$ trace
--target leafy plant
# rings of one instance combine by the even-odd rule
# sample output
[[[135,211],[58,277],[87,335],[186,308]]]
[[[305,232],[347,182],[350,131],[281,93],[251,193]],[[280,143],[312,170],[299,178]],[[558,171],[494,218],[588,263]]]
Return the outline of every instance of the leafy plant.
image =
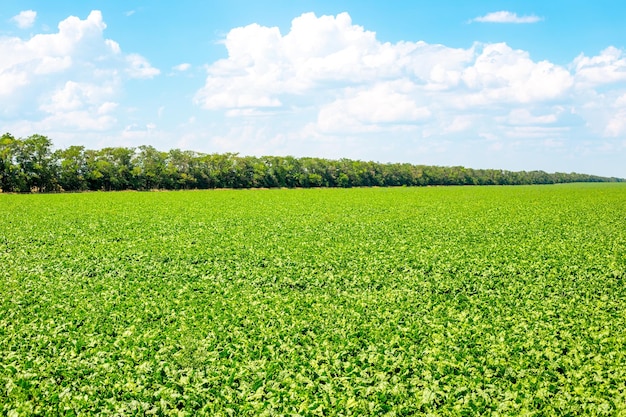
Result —
[[[626,192],[622,184],[580,184],[553,186],[204,191],[151,193],[98,193],[47,195],[0,195],[0,408],[2,415],[336,415],[618,415],[626,412]]]

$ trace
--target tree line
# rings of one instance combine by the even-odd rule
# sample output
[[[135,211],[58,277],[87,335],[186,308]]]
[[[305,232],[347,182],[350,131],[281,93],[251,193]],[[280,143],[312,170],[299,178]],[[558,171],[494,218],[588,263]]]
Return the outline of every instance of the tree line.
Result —
[[[146,145],[137,148],[121,147],[109,147],[97,150],[86,149],[82,146],[71,146],[65,149],[53,150],[53,144],[48,137],[36,134],[26,138],[17,138],[6,132],[0,139],[0,188],[2,192],[37,192],[139,190],[167,189],[258,188],[405,186],[452,185],[502,185],[547,184],[574,182],[616,182],[625,180],[574,173],[548,173],[541,171],[526,171],[516,172],[494,169],[474,169],[457,166],[450,167],[376,162],[345,159],[334,160],[309,157],[296,158],[291,156],[240,156],[236,153],[210,154],[174,149],[165,152]]]

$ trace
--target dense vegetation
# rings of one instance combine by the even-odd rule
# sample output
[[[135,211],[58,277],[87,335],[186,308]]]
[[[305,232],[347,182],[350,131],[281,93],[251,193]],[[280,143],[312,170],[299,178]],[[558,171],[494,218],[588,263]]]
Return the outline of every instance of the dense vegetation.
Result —
[[[0,138],[0,190],[6,192],[110,190],[190,189],[232,188],[319,187],[383,186],[544,184],[580,182],[622,181],[619,179],[572,173],[559,173],[549,174],[543,171],[517,172],[498,170],[480,170],[461,167],[443,167],[393,163],[385,164],[344,159],[338,160],[268,156],[262,157],[242,157],[235,154],[205,154],[175,149],[164,153],[151,146],[107,148],[99,150],[90,150],[77,146],[52,151],[52,143],[46,136],[34,135],[22,140],[7,133]]]
[[[240,190],[147,193],[0,194],[0,415],[143,415],[204,416],[267,415],[338,416],[359,415],[529,415],[626,415],[626,186],[622,184],[572,184],[551,186]]]

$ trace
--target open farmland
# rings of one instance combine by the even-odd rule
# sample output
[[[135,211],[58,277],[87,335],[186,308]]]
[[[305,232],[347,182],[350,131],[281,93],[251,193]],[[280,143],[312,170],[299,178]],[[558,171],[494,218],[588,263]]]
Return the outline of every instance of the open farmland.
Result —
[[[626,415],[626,187],[622,184],[572,184],[555,186],[264,190],[34,195],[0,195],[0,415],[357,415]]]

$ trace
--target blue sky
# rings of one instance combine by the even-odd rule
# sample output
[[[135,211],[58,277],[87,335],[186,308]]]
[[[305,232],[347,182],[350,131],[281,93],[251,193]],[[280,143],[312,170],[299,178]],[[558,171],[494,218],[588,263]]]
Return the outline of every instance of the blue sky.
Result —
[[[0,10],[0,128],[22,138],[37,132],[49,136],[58,148],[77,144],[92,148],[149,144],[163,150],[178,148],[207,152],[237,152],[243,155],[291,155],[490,168],[578,172],[626,178],[626,3],[619,1],[413,1],[409,2],[284,0],[271,2],[233,1],[50,1],[3,0]]]

